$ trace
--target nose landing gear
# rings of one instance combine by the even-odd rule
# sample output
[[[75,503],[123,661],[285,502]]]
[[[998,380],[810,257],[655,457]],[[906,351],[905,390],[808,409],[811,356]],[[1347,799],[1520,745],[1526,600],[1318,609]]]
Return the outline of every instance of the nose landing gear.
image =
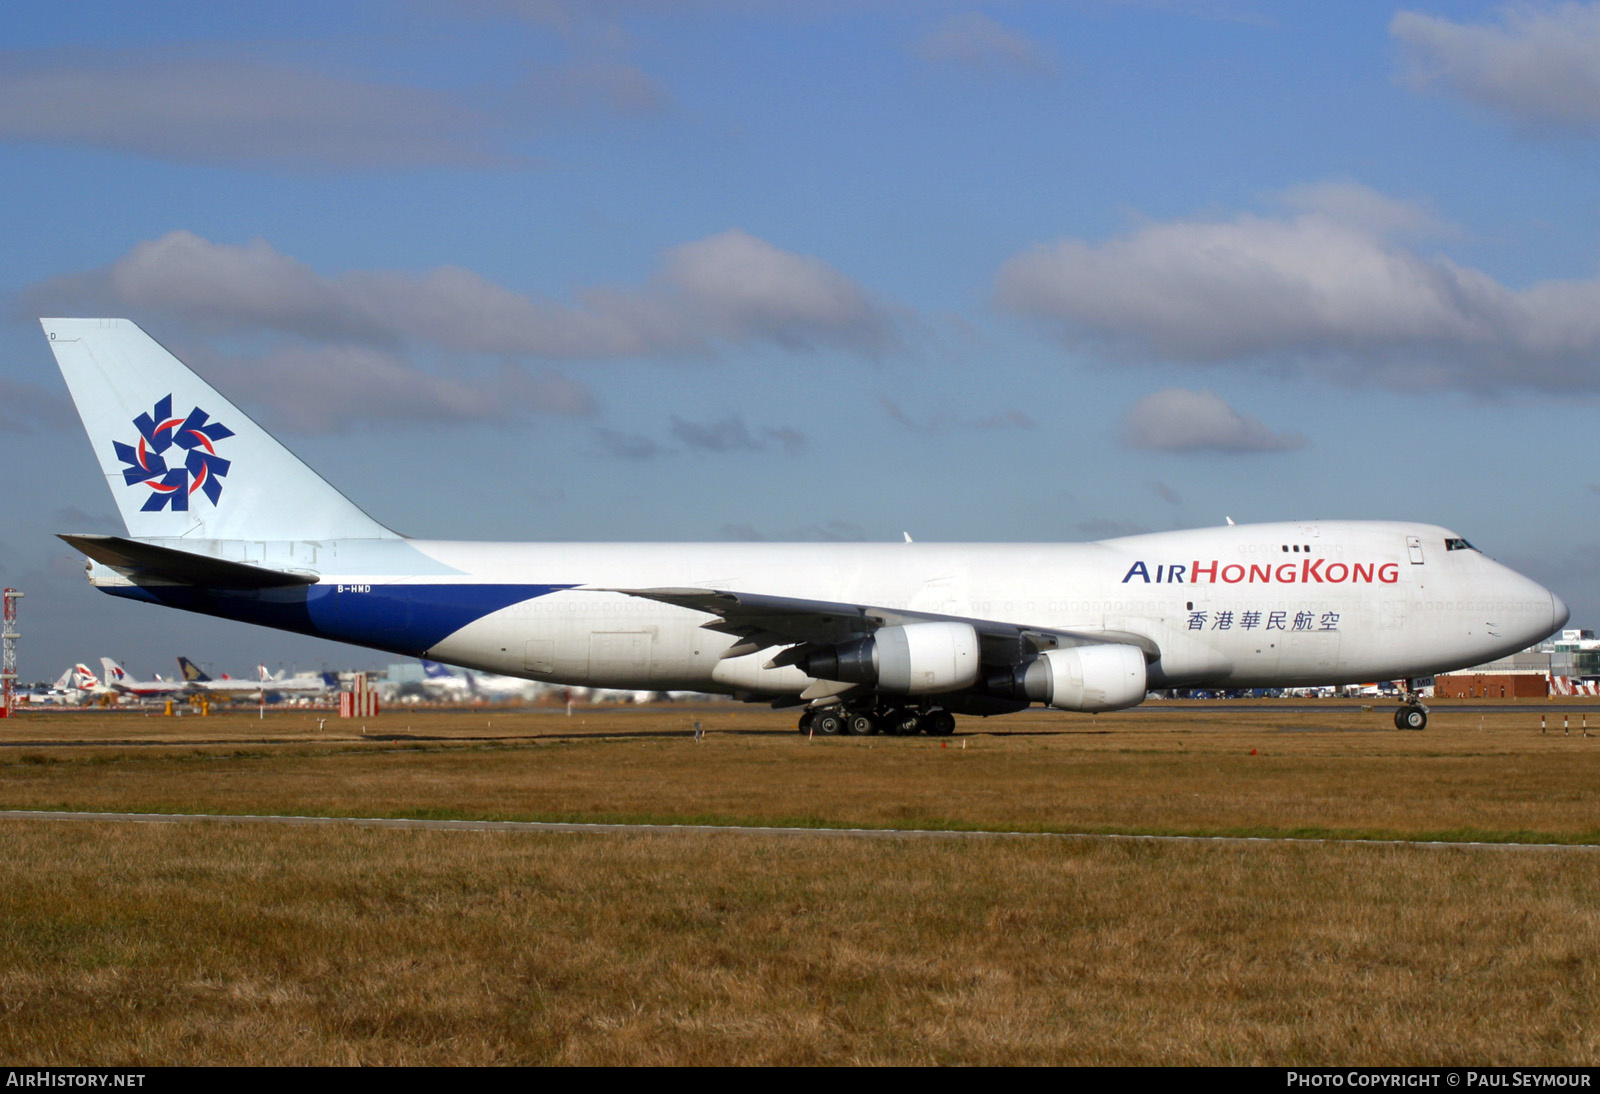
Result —
[[[1394,719],[1396,728],[1403,730],[1422,730],[1426,727],[1428,718],[1426,709],[1418,705],[1407,705],[1400,708],[1395,714]]]

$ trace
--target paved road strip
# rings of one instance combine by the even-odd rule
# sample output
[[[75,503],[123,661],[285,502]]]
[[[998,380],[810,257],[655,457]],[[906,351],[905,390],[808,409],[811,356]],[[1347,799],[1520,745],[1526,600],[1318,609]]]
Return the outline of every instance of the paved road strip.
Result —
[[[443,820],[396,818],[325,817],[271,815],[175,814],[9,810],[0,810],[0,820],[65,820],[142,823],[242,823],[474,831],[512,831],[542,833],[712,833],[777,836],[838,836],[886,839],[1034,839],[1253,844],[1306,844],[1558,851],[1600,851],[1600,844],[1571,844],[1288,837],[1250,837],[1034,832],[980,830],[916,830],[861,828],[811,828],[803,827]]]

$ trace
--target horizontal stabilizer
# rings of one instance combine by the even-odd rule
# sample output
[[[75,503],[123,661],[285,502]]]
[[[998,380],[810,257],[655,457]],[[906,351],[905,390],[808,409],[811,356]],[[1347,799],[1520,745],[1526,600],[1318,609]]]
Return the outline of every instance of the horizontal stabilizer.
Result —
[[[314,574],[279,571],[248,564],[206,556],[117,536],[78,534],[58,534],[60,538],[90,558],[141,584],[172,584],[237,589],[256,589],[305,586],[317,583],[319,577]]]

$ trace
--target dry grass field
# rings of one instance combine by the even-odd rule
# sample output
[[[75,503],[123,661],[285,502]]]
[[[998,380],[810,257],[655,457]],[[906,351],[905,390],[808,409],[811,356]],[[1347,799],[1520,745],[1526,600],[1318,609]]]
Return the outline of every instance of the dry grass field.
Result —
[[[718,834],[562,835],[225,825],[147,825],[8,819],[0,830],[0,1055],[19,1064],[302,1063],[1600,1063],[1600,851],[1315,843],[1184,844],[1057,840],[875,840]],[[1393,731],[1387,708],[1307,710],[1266,702],[1247,711],[1151,708],[1094,718],[1043,714],[962,723],[953,739],[803,739],[788,716],[729,706],[559,713],[386,713],[365,726],[293,712],[169,719],[131,714],[32,714],[0,726],[0,808],[693,822],[1600,843],[1600,737],[1561,734],[1558,703],[1478,714],[1440,706],[1424,734]]]

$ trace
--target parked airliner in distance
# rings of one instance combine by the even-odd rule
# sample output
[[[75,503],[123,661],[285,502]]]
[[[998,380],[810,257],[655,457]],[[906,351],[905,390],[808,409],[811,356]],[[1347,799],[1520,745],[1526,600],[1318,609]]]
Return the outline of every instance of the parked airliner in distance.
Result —
[[[476,543],[405,538],[374,521],[134,324],[121,318],[41,320],[127,528],[127,536],[62,534],[86,556],[89,582],[119,596],[534,680],[585,687],[703,691],[804,709],[800,728],[825,733],[952,732],[955,714],[1000,715],[1039,703],[1066,711],[1106,711],[1138,705],[1150,689],[1295,687],[1423,676],[1476,664],[1525,648],[1567,622],[1569,609],[1554,593],[1482,555],[1453,530],[1407,522],[1304,521],[1149,534],[1081,544],[769,544]],[[1409,685],[1395,724],[1422,729],[1427,713]]]
[[[219,679],[214,679],[188,658],[180,655],[177,659],[186,688],[193,694],[202,694],[220,698],[254,696],[264,696],[271,688],[268,681],[233,678],[225,674]]]
[[[421,662],[424,675],[422,686],[425,692],[434,697],[449,700],[481,699],[494,700],[526,697],[537,690],[538,684],[523,676],[477,674],[465,669],[459,670],[424,658]]]
[[[52,685],[43,688],[37,687],[26,689],[20,692],[26,702],[32,705],[80,705],[93,700],[93,694],[79,687],[77,666],[67,668]]]
[[[109,682],[102,682],[84,663],[78,663],[73,666],[73,685],[82,692],[87,701],[114,700],[119,693]]]
[[[264,664],[258,664],[258,677],[269,695],[306,697],[325,694],[338,690],[338,681],[335,674],[328,672],[313,673],[307,672],[288,676],[283,669],[274,675],[269,673]]]
[[[140,681],[133,678],[120,664],[108,657],[102,657],[101,661],[107,683],[120,694],[133,696],[137,698],[171,698],[188,690],[188,685],[183,681],[162,681],[159,676],[154,681]]]

